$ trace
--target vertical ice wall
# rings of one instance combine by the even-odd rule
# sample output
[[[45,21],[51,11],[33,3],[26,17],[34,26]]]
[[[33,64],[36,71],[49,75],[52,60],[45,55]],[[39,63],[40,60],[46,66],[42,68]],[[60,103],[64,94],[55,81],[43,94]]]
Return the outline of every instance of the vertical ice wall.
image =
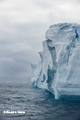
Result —
[[[80,93],[80,89],[78,89],[78,92],[76,91],[77,87],[77,83],[79,86],[80,82],[80,41],[79,36],[80,30],[80,26],[76,24],[62,23],[61,24],[57,24],[50,26],[46,33],[46,39],[47,40],[43,41],[43,51],[41,52],[39,52],[41,59],[38,64],[34,65],[32,65],[33,72],[32,77],[32,82],[35,87],[37,87],[49,90],[51,92],[54,94],[56,99],[62,94],[73,94],[71,91],[73,89],[75,95]],[[64,85],[65,86],[66,84],[66,89],[65,89]],[[73,86],[73,87],[71,90],[71,86]],[[70,90],[69,89],[70,87]]]

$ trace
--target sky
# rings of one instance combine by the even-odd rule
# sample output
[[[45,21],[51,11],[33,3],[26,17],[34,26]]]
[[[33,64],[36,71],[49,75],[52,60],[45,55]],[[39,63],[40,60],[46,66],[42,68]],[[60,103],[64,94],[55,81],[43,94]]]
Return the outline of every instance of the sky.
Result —
[[[36,63],[38,62],[40,58],[38,52],[41,51],[42,51],[42,42],[47,39],[45,37],[46,31],[49,27],[49,26],[54,24],[67,22],[70,23],[76,23],[80,24],[80,0],[35,0],[0,0],[0,82],[6,81],[15,82],[30,82],[31,80],[31,71],[32,73],[31,67],[31,63]]]

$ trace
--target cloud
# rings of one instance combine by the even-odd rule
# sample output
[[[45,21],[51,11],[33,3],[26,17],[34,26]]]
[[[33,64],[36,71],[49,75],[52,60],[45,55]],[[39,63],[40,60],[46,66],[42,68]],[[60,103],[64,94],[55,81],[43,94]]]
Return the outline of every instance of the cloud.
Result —
[[[0,0],[0,2],[4,2],[6,0]]]
[[[39,58],[38,52],[41,51],[42,51],[42,41],[45,40],[45,33],[49,26],[56,23],[65,22],[73,22],[80,23],[79,10],[80,12],[80,4],[79,0],[66,0],[68,1],[62,0],[18,0],[2,0],[4,1],[0,0],[0,78],[3,79],[7,78],[8,79],[12,79],[14,78],[20,80],[18,79],[26,79],[26,81],[31,78],[31,68],[30,63],[38,62]]]

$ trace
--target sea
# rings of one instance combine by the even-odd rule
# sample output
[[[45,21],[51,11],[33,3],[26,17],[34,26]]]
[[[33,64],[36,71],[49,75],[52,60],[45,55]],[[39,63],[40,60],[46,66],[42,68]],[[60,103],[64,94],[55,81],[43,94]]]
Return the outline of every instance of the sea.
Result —
[[[57,100],[56,101],[54,95],[47,91],[41,89],[35,88],[33,87],[31,83],[30,84],[24,83],[0,83],[0,120],[80,120],[80,98],[78,98],[74,99],[74,97],[66,96],[68,97],[63,97]]]

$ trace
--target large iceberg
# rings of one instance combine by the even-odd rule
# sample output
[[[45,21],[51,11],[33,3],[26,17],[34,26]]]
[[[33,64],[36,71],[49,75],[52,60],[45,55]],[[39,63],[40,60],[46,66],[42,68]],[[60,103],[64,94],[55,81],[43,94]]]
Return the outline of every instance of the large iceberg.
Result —
[[[32,68],[32,82],[34,86],[40,88],[45,89],[49,91],[53,94],[55,95],[55,99],[57,99],[62,95],[80,95],[80,40],[79,36],[80,32],[80,25],[76,24],[64,23],[61,23],[57,24],[50,26],[46,33],[46,39],[47,40],[43,41],[43,51],[41,52],[39,52],[41,60],[36,64],[35,65],[31,64]]]

